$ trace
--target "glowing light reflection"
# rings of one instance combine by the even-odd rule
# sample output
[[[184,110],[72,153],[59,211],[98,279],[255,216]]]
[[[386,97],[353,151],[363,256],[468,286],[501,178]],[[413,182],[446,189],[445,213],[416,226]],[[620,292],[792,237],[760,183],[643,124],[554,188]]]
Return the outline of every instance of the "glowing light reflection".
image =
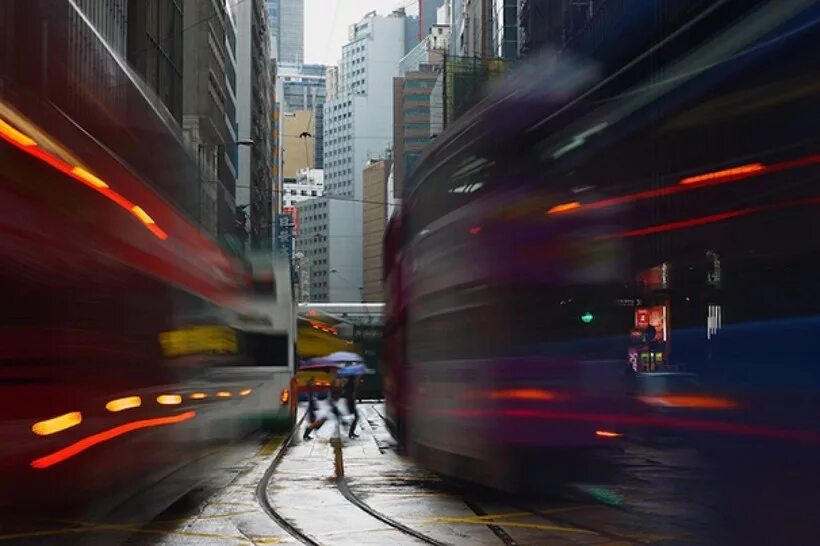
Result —
[[[49,455],[34,460],[29,464],[34,469],[44,469],[50,467],[66,460],[94,446],[130,432],[142,429],[178,423],[191,419],[197,415],[193,410],[178,415],[137,421],[118,426],[87,437]]]
[[[164,405],[178,405],[182,403],[182,396],[177,394],[163,394],[156,397],[157,404]]]
[[[53,418],[37,422],[32,427],[32,432],[37,435],[42,436],[50,435],[78,425],[82,422],[82,414],[79,412],[71,412]]]
[[[140,396],[130,396],[109,401],[105,406],[108,411],[113,412],[118,412],[129,409],[140,407],[142,403]]]

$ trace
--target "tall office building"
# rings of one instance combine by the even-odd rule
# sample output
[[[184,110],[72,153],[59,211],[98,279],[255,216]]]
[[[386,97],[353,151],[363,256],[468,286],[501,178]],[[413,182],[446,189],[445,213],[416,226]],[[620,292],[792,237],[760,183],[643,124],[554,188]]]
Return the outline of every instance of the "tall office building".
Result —
[[[182,124],[183,50],[183,4],[178,0],[145,0],[128,2],[127,31],[127,57],[129,62],[167,108],[178,124]]]
[[[383,284],[382,280],[384,259],[383,254],[384,232],[388,217],[388,180],[392,162],[388,159],[370,161],[363,171],[364,196],[363,211],[363,268],[362,301],[367,302],[384,302]]]
[[[382,158],[392,138],[392,96],[390,92],[393,77],[397,75],[399,62],[405,53],[406,17],[402,9],[382,17],[372,12],[350,28],[350,41],[344,47],[337,78],[328,70],[328,97],[324,107],[324,144],[325,198],[317,200],[315,213],[302,213],[302,224],[316,230],[312,236],[301,235],[300,241],[311,260],[311,298],[315,301],[361,301],[362,275],[362,225],[363,169],[369,160]]]
[[[265,6],[268,14],[268,18],[269,48],[270,46],[269,54],[272,59],[278,59],[278,40],[280,24],[281,0],[265,0]]]
[[[430,32],[430,28],[437,23],[437,14],[440,9],[449,3],[449,0],[423,0],[419,2],[420,8],[420,13],[416,21],[417,25],[417,30],[414,46],[425,38]]]
[[[380,157],[392,138],[391,81],[397,75],[399,62],[404,55],[405,14],[401,10],[386,16],[381,16],[372,11],[350,28],[351,41],[344,46],[340,64],[337,96],[326,101],[324,108],[324,161],[326,194],[357,199],[362,199],[362,168],[369,159]]]
[[[303,64],[304,60],[304,0],[265,0],[266,7],[269,19],[270,56],[284,63]]]
[[[300,65],[282,61],[278,62],[279,72],[280,101],[285,112],[291,112],[299,110],[312,110],[324,102],[326,91],[325,92],[326,69],[325,65]]]
[[[273,169],[271,141],[271,119],[272,103],[270,51],[268,16],[263,0],[231,0],[231,9],[237,26],[237,120],[238,124],[237,139],[245,141],[251,141],[253,145],[240,147],[239,152],[236,205],[249,220],[250,243],[252,248],[271,249],[273,240]]]
[[[443,109],[441,79],[442,67],[449,44],[450,34],[450,26],[445,24],[431,26],[429,35],[401,60],[399,67],[400,75],[393,80],[393,144],[395,197],[399,197],[404,189],[406,180],[414,168],[424,148],[430,141],[432,137],[441,131],[441,119]]]
[[[280,138],[283,143],[292,138],[300,138],[304,141],[296,141],[300,147],[309,146],[311,159],[309,168],[323,168],[323,105],[326,99],[326,67],[322,65],[297,65],[290,63],[280,63],[277,81],[277,96],[280,103],[282,113]],[[294,125],[294,121],[287,116],[296,112],[301,118],[302,112],[309,112],[308,122]],[[289,166],[283,164],[282,171],[289,170]],[[295,165],[295,169],[305,168],[305,165]]]
[[[235,61],[233,47],[235,40],[233,22],[225,4],[204,0],[185,0],[183,23],[186,30],[183,34],[184,52],[183,79],[183,132],[198,160],[202,178],[199,201],[199,222],[205,230],[221,239],[235,227],[230,219],[233,215],[236,185],[236,148]],[[195,23],[206,19],[211,24],[201,25]]]
[[[278,52],[278,59],[282,62],[286,62],[300,64],[304,63],[304,0],[280,0],[281,4],[280,13],[280,24]]]

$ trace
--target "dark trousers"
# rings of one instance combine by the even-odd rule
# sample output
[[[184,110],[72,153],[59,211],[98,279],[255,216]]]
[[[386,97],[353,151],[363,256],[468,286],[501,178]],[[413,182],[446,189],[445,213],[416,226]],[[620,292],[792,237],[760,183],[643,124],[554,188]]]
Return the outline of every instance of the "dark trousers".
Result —
[[[356,407],[356,403],[355,399],[348,399],[348,407],[354,418],[350,426],[350,434],[353,434],[358,423],[359,415]]]

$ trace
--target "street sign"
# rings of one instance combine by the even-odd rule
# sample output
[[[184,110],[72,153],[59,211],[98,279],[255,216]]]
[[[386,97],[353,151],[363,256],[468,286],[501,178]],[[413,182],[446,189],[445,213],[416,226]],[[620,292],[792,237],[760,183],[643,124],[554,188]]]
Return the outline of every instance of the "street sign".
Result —
[[[277,214],[275,218],[276,235],[275,236],[275,246],[276,254],[287,258],[288,262],[292,269],[293,263],[293,226],[290,215],[285,214]]]

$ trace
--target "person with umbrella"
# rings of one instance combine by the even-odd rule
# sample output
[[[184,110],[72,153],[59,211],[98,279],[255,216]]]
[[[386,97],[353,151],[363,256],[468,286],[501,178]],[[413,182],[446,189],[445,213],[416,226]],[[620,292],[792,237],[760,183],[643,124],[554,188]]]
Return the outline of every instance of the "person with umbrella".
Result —
[[[350,425],[349,432],[349,438],[354,439],[359,437],[355,432],[359,417],[356,405],[357,403],[357,392],[358,376],[350,376],[348,379],[344,389],[348,410],[353,416],[353,420]]]
[[[337,377],[342,378],[346,376],[347,380],[344,386],[344,396],[347,402],[348,411],[353,415],[353,420],[349,429],[349,438],[354,439],[359,437],[355,432],[359,417],[357,409],[357,389],[360,376],[367,373],[367,368],[361,364],[353,364],[339,370]]]

